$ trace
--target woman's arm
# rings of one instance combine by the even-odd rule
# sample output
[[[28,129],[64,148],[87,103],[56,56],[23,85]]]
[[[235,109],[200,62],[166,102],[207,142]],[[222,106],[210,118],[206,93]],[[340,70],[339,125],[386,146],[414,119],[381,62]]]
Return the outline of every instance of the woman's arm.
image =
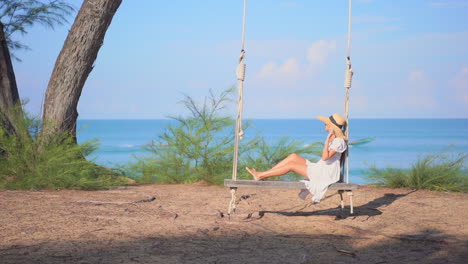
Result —
[[[322,160],[325,161],[329,159],[335,155],[336,153],[336,151],[332,149],[329,149],[329,145],[331,141],[337,137],[334,134],[330,133],[327,137],[322,153]]]

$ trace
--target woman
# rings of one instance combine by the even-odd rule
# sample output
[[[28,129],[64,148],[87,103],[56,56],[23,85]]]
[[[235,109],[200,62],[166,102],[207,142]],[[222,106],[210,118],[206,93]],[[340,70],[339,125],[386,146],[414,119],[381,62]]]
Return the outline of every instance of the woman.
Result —
[[[347,149],[346,138],[343,132],[346,128],[346,120],[340,115],[336,113],[329,117],[319,116],[317,118],[325,123],[325,130],[329,132],[323,148],[321,160],[315,163],[313,163],[294,153],[290,155],[269,170],[261,172],[255,170],[247,167],[246,169],[257,181],[265,179],[269,177],[280,176],[292,171],[309,180],[304,182],[308,191],[314,195],[313,202],[319,202],[327,190],[329,185],[338,181],[340,177],[340,161],[342,153]],[[305,199],[307,192],[301,192],[300,197]]]

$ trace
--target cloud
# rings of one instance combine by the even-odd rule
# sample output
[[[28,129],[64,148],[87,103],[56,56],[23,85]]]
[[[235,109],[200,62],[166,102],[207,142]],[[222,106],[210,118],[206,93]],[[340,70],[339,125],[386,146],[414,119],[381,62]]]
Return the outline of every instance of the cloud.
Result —
[[[444,2],[434,2],[430,3],[430,6],[433,7],[447,7],[448,5],[448,3]]]
[[[261,67],[259,74],[258,72],[258,77],[263,78],[269,77],[271,75],[275,72],[276,72],[278,67],[277,66],[274,62],[269,62],[267,63]]]
[[[326,63],[326,61],[330,54],[336,50],[336,41],[319,40],[311,45],[308,49],[307,52],[307,58],[309,65],[309,69],[313,69]]]
[[[369,105],[368,96],[358,95],[356,96],[352,96],[350,99],[350,111],[357,111],[362,112],[367,110]]]
[[[342,89],[338,89],[342,79],[336,85],[335,70],[327,67],[334,64],[332,60],[337,45],[335,40],[319,40],[315,42],[301,43],[293,42],[275,46],[275,42],[263,45],[261,52],[262,56],[252,52],[254,58],[264,62],[252,67],[258,68],[253,78],[246,80],[245,101],[246,116],[259,118],[272,117],[273,112],[275,118],[289,118],[293,117],[308,118],[313,114],[335,112],[342,108]],[[265,50],[269,50],[271,54],[267,58]],[[342,71],[340,71],[340,77],[342,77]]]
[[[287,73],[291,74],[298,73],[300,70],[300,66],[295,58],[288,58],[283,64],[279,66],[275,63],[273,62],[269,62],[262,66],[260,71],[258,75],[260,76],[258,77],[269,77],[276,74],[281,73]]]
[[[401,80],[394,80],[394,77],[381,81],[377,87],[356,93],[351,93],[351,102],[350,111],[359,113],[369,117],[393,117],[414,118],[429,117],[439,110],[441,105],[436,94],[437,90],[437,82],[428,77],[423,70],[417,70],[407,72]]]
[[[283,73],[298,73],[300,69],[298,68],[300,67],[296,59],[292,58],[286,60],[283,65],[279,68],[279,71]]]
[[[468,104],[468,67],[465,67],[458,73],[452,81],[453,84],[455,88],[455,92],[456,100],[462,102],[460,103]]]
[[[271,93],[260,98],[248,98],[244,105],[245,116],[257,118],[313,118],[317,115],[328,115],[335,112],[341,112],[343,106],[341,101],[337,100],[336,96],[330,95],[317,95],[310,92],[301,94],[291,94],[286,90],[279,93]]]
[[[373,23],[371,24],[378,23],[384,23],[397,21],[401,20],[399,18],[382,16],[364,15],[360,15],[362,16],[357,16],[353,18],[353,22],[358,23]]]
[[[353,23],[358,24],[360,28],[365,27],[365,31],[370,33],[374,35],[374,34],[378,34],[392,32],[399,31],[405,28],[405,25],[401,25],[401,19],[397,17],[393,17],[373,15],[360,15],[353,17]]]
[[[422,71],[414,71],[409,73],[409,75],[403,87],[404,87],[403,94],[405,98],[402,100],[408,108],[431,109],[435,107],[437,103],[433,95],[434,83],[430,80],[427,77]]]
[[[432,2],[428,5],[431,7],[438,8],[457,8],[468,7],[468,2],[466,1],[448,1],[446,2]]]
[[[259,71],[256,75],[257,79],[273,79],[275,83],[279,82],[282,83],[285,81],[296,81],[304,78],[314,72],[319,67],[325,64],[330,54],[336,50],[336,41],[319,40],[319,41],[313,43],[304,51],[305,57],[298,59],[294,57],[290,57],[279,64],[271,61],[266,63],[261,66]],[[304,61],[304,63],[300,63],[299,61]]]

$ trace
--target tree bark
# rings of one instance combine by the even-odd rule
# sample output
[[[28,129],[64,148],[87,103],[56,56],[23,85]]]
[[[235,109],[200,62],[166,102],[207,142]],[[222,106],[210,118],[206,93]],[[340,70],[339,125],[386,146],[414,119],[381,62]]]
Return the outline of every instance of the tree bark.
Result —
[[[6,128],[6,132],[11,135],[13,134],[17,134],[16,126],[14,122],[15,118],[12,114],[22,114],[19,94],[10,54],[4,33],[4,26],[0,21],[0,125],[2,125]]]
[[[51,134],[65,132],[76,138],[76,123],[78,116],[77,106],[84,85],[89,74],[93,68],[93,64],[102,45],[107,30],[122,0],[85,0],[82,5],[69,33],[57,60],[49,82],[45,98],[43,118],[45,124],[42,130],[41,140],[47,140]]]

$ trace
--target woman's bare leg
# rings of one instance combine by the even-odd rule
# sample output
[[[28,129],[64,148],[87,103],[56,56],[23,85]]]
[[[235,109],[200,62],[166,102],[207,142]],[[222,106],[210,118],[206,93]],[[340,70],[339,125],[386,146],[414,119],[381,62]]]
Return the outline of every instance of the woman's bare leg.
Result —
[[[279,167],[281,167],[285,165],[289,162],[306,162],[306,160],[299,155],[295,153],[291,153],[293,154],[288,155],[288,157],[287,157],[275,165],[272,169]]]
[[[306,178],[307,178],[307,167],[305,159],[296,154],[291,154],[286,158],[271,169],[263,172],[258,172],[254,169],[246,168],[249,173],[253,176],[255,180],[261,180],[270,177],[283,175],[289,172],[293,171]]]

